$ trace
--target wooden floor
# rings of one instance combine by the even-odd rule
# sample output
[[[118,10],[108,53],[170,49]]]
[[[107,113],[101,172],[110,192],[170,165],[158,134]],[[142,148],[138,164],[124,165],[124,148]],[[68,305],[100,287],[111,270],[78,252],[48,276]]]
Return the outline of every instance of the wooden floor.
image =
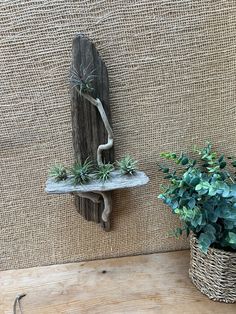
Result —
[[[175,252],[149,255],[69,264],[0,272],[0,314],[12,314],[12,308],[15,297],[19,292],[28,294],[22,299],[23,314],[59,314],[64,313],[68,314],[87,313],[92,314],[127,313],[188,314],[236,314],[236,304],[223,304],[211,301],[200,293],[191,283],[188,277],[189,251]]]

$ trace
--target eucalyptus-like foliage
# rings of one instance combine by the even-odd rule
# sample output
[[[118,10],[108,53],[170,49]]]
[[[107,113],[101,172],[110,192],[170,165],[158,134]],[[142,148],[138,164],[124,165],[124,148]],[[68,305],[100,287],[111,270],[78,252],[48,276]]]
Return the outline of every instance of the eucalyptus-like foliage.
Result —
[[[52,167],[51,168],[49,171],[49,176],[53,178],[56,182],[59,182],[67,179],[68,177],[67,171],[65,167],[61,164],[57,164]]]
[[[109,164],[103,164],[99,166],[97,172],[96,170],[96,175],[97,179],[103,182],[107,181],[110,177],[111,176],[111,172],[114,170],[114,166],[112,164],[108,163]]]
[[[170,182],[167,186],[162,186],[163,191],[158,197],[167,205],[171,208],[173,213],[177,215],[183,223],[183,228],[176,228],[176,234],[180,236],[184,230],[188,235],[190,231],[197,235],[201,249],[205,254],[210,246],[222,249],[236,251],[236,188],[235,173],[230,174],[229,170],[236,166],[236,158],[232,157],[218,156],[216,152],[212,151],[212,146],[209,142],[203,149],[195,148],[194,151],[198,154],[198,158],[194,159],[190,158],[187,154],[178,155],[174,153],[161,153],[161,157],[170,161],[177,165],[172,171],[168,166],[159,165],[159,169],[164,174],[164,178]]]
[[[131,156],[127,155],[121,159],[121,160],[117,162],[118,167],[122,175],[134,175],[137,169],[137,165],[138,161],[134,160]]]
[[[87,158],[83,163],[80,162],[76,162],[71,169],[72,179],[72,183],[75,185],[88,183],[91,179],[90,175],[92,171],[93,167],[92,162]]]

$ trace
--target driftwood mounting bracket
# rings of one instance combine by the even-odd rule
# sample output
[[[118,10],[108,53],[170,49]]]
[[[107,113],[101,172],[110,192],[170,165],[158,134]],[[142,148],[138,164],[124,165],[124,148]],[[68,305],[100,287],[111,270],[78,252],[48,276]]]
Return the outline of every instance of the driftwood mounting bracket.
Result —
[[[72,124],[72,131],[74,152],[76,161],[85,162],[88,157],[99,166],[101,166],[106,163],[114,163],[113,135],[109,102],[109,89],[108,74],[106,66],[92,42],[82,34],[78,34],[73,40],[72,51],[72,60],[70,81],[71,83],[71,102]],[[123,176],[117,171],[112,171],[110,179],[106,182],[101,182],[94,177],[91,182],[83,185],[73,185],[70,178],[64,181],[56,182],[49,178],[46,184],[46,192],[52,194],[70,193],[74,195],[75,199],[75,204],[78,211],[86,220],[100,223],[105,232],[110,230],[110,215],[112,211],[112,190],[128,188],[139,186],[147,183],[149,180],[145,173],[138,171],[132,176]]]
[[[110,224],[109,220],[112,209],[112,203],[111,194],[113,190],[124,189],[141,186],[148,183],[149,179],[144,172],[138,171],[132,176],[123,176],[116,170],[111,173],[111,177],[108,181],[103,183],[98,180],[94,179],[90,183],[83,185],[78,185],[74,186],[70,181],[70,178],[67,180],[59,182],[55,182],[53,179],[49,178],[46,184],[46,192],[50,194],[57,194],[70,193],[74,195],[83,199],[89,200],[95,204],[103,204],[103,209],[101,215],[101,223],[105,226],[102,226],[106,229],[106,224]]]
[[[110,109],[109,102],[109,89],[108,72],[105,64],[101,58],[95,46],[87,37],[82,34],[78,34],[73,40],[72,49],[71,82],[76,81],[78,75],[85,83],[90,82],[92,87],[89,93],[82,93],[72,85],[71,92],[72,131],[73,137],[73,143],[75,159],[83,162],[89,157],[95,163],[101,164],[103,162],[114,162],[113,138],[109,139],[112,134]],[[110,230],[110,224],[109,219],[103,221],[102,217],[105,201],[99,193],[99,202],[95,202],[89,197],[81,194],[75,196],[75,202],[77,210],[86,220],[100,223],[105,230]],[[103,150],[102,143],[108,143],[108,149]],[[92,190],[91,193],[95,194]]]

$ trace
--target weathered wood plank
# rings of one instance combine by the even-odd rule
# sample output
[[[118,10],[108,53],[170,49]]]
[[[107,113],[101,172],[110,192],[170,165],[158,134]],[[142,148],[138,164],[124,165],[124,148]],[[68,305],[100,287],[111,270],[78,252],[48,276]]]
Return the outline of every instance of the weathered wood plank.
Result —
[[[73,145],[76,160],[84,161],[89,156],[95,163],[97,148],[100,144],[106,143],[107,139],[107,134],[105,128],[98,112],[92,105],[77,92],[75,88],[71,88],[71,102],[72,124]],[[92,97],[100,99],[110,123],[111,125],[111,118],[109,106],[109,85],[107,69],[105,64],[99,55],[93,43],[80,33],[74,38],[72,48],[72,70],[76,71],[82,75],[82,71],[86,70],[89,73],[95,76],[92,84],[93,88]],[[76,207],[78,211],[83,217],[89,221],[101,222],[101,217],[103,209],[103,204],[95,204],[89,200],[75,196],[75,201]],[[114,162],[114,150],[112,149],[103,153],[104,162]]]
[[[162,253],[143,256],[130,257],[50,266],[27,269],[5,271],[0,273],[1,290],[0,295],[0,314],[12,314],[12,307],[14,299],[17,293],[25,292],[27,296],[22,300],[24,314],[96,314],[127,313],[190,314],[197,314],[201,313],[208,314],[236,314],[236,304],[224,304],[211,301],[195,288],[188,277],[189,251],[179,251],[181,252]]]
[[[106,191],[110,191],[118,189],[123,189],[136,187],[144,185],[148,183],[149,179],[144,172],[138,171],[133,176],[127,175],[120,175],[120,172],[116,170],[111,173],[111,178],[105,182],[102,182],[98,180],[94,180],[86,184],[74,186],[69,179],[64,181],[56,182],[51,178],[47,180],[45,192],[52,194],[58,194],[78,192],[87,192]]]

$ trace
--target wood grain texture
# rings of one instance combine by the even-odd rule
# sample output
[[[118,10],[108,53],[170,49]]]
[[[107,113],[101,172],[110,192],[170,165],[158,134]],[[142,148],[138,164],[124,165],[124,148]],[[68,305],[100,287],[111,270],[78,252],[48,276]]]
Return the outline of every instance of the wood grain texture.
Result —
[[[96,163],[96,157],[97,149],[100,144],[106,143],[107,139],[107,133],[97,109],[92,106],[89,101],[80,96],[76,89],[72,87],[71,92],[71,102],[72,124],[73,145],[76,160],[84,161],[88,157]],[[109,85],[107,69],[105,64],[99,55],[93,43],[82,34],[78,34],[73,40],[72,51],[72,70],[75,70],[79,73],[84,70],[94,75],[93,85],[92,83],[93,91],[91,94],[94,98],[99,98],[103,105],[105,111],[111,125],[111,118],[109,106]],[[77,210],[86,220],[100,223],[103,209],[103,203],[99,204],[95,204],[90,200],[76,196],[75,197],[75,202]],[[104,162],[114,162],[114,150],[112,149],[103,153]]]
[[[50,194],[58,194],[78,192],[88,192],[107,191],[130,188],[138,187],[147,184],[149,181],[149,179],[144,172],[138,171],[133,175],[121,175],[119,171],[116,170],[110,173],[111,178],[104,182],[102,182],[99,180],[93,180],[87,184],[79,185],[72,185],[70,177],[68,180],[64,180],[59,182],[55,182],[55,180],[51,178],[48,179],[46,183],[46,187],[45,191]]]
[[[236,304],[226,304],[214,302],[203,295],[193,286],[188,277],[189,259],[189,251],[178,251],[180,252],[162,253],[143,256],[129,257],[51,266],[1,272],[0,276],[1,290],[0,294],[1,314],[12,314],[12,307],[14,299],[17,293],[25,293],[28,295],[21,301],[25,314],[111,314],[131,313],[135,314],[144,313],[173,314],[223,314],[236,314]]]

